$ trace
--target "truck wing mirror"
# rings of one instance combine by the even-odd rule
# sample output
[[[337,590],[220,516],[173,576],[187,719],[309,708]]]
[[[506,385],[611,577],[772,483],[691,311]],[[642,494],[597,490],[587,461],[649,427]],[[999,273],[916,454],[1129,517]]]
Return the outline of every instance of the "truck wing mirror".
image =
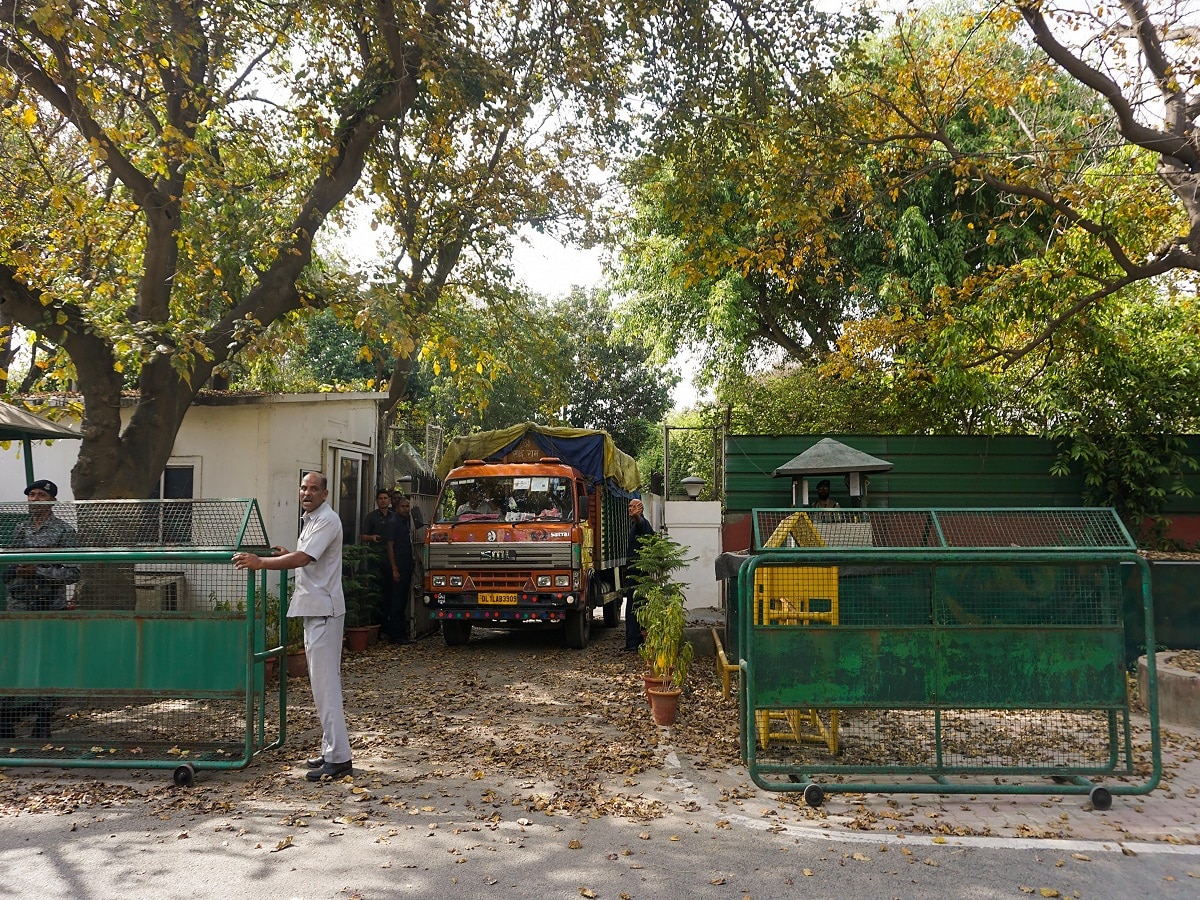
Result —
[[[585,494],[580,494],[580,502],[579,515],[581,519],[586,519],[589,515],[589,497]]]

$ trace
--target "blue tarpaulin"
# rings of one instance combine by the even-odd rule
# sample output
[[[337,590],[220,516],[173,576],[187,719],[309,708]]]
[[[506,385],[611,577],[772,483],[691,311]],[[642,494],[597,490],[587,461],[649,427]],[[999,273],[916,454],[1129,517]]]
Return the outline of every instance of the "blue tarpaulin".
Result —
[[[452,439],[439,465],[437,473],[442,480],[455,467],[470,459],[498,462],[521,443],[526,437],[534,441],[546,457],[556,457],[580,470],[591,485],[606,481],[628,495],[635,495],[641,484],[636,460],[619,450],[607,433],[598,430],[544,426],[524,423],[510,428],[457,437]]]

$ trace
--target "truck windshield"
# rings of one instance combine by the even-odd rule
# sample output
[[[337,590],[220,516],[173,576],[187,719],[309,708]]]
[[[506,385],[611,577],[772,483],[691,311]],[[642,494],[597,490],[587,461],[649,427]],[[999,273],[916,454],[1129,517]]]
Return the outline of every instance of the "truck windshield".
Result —
[[[452,479],[445,484],[435,519],[436,523],[452,523],[478,521],[523,522],[528,521],[573,521],[575,516],[575,493],[572,479],[558,476],[486,476],[466,479]]]

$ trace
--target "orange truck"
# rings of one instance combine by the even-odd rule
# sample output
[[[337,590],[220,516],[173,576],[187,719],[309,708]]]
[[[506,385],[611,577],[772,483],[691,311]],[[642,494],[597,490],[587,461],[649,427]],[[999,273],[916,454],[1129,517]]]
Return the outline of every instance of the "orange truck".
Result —
[[[549,427],[527,424],[456,438],[450,442],[436,473],[443,482],[432,521],[425,536],[423,603],[431,618],[439,622],[447,646],[467,644],[473,627],[512,628],[547,623],[562,624],[567,647],[581,649],[588,643],[594,611],[601,607],[605,627],[619,624],[623,591],[620,572],[626,561],[629,528],[628,503],[640,487],[636,461],[616,448],[609,434],[598,430]]]

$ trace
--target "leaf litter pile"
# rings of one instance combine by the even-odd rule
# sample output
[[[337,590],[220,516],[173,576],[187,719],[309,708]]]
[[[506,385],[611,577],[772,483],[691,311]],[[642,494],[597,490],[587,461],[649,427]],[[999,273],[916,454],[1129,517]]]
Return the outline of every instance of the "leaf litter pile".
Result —
[[[564,650],[557,630],[478,631],[466,647],[447,648],[437,634],[407,646],[376,645],[365,652],[343,656],[343,685],[356,773],[333,802],[345,802],[352,822],[367,803],[378,802],[413,814],[428,810],[444,783],[474,783],[478,788],[477,815],[497,820],[505,807],[569,816],[613,815],[645,821],[664,815],[665,805],[642,792],[637,777],[661,767],[664,754],[644,696],[639,656],[620,652],[617,630],[596,628],[590,646],[582,651]],[[281,804],[291,807],[304,800],[318,801],[326,811],[331,800],[330,787],[305,784],[302,759],[319,753],[320,734],[307,679],[288,679],[287,740],[282,749],[264,753],[242,771],[199,771],[192,789],[175,788],[168,769],[0,769],[0,815],[118,807],[137,802],[154,815],[234,813],[247,804]],[[687,689],[673,736],[674,744],[702,765],[723,768],[739,764],[736,701],[724,698],[700,663]],[[188,749],[182,746],[167,761],[187,759]],[[268,707],[268,734],[278,728]]]

